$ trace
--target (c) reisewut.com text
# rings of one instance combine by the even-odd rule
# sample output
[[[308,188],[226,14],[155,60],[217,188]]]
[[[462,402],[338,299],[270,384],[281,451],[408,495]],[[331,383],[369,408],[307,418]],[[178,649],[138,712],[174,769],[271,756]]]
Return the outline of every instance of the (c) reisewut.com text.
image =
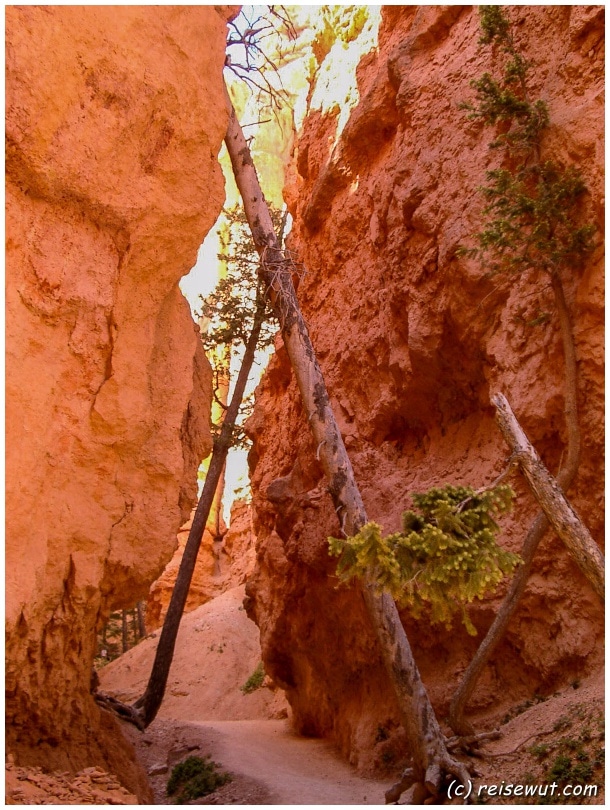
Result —
[[[465,785],[455,779],[448,788],[448,795],[449,799],[458,798],[468,799],[473,795],[477,798],[521,798],[525,797],[534,798],[550,798],[554,797],[577,798],[589,798],[596,797],[598,792],[598,785],[571,784],[561,785],[555,782],[544,784],[524,784],[505,782],[498,784],[485,784],[475,785],[469,780]]]

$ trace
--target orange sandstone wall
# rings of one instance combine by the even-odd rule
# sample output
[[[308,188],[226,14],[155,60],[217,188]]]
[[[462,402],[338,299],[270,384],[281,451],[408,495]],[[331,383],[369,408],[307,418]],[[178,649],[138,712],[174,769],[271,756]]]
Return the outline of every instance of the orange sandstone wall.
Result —
[[[477,191],[495,157],[488,149],[491,132],[466,119],[457,104],[472,97],[470,81],[495,67],[489,49],[479,47],[478,13],[470,6],[384,7],[378,50],[363,57],[358,70],[359,101],[338,138],[336,109],[309,111],[297,146],[295,183],[287,193],[295,220],[292,244],[308,267],[298,293],[370,518],[395,531],[410,494],[444,482],[490,483],[505,467],[508,451],[495,424],[489,394],[502,389],[552,471],[557,469],[565,445],[562,349],[555,316],[545,325],[527,326],[541,312],[554,312],[549,289],[532,278],[488,281],[477,264],[455,257],[455,249],[477,230],[482,203]],[[286,355],[280,344],[260,387],[249,429],[255,443],[251,455],[258,565],[248,587],[250,613],[259,624],[266,669],[286,691],[301,732],[329,736],[361,767],[397,762],[403,751],[394,702],[358,590],[337,587],[325,537],[339,531]],[[506,636],[486,670],[469,710],[481,721],[501,717],[509,705],[587,675],[602,665],[603,621],[599,602],[556,538],[549,534],[542,544],[529,588]],[[603,8],[564,5],[560,7],[508,7],[520,48],[534,63],[534,93],[547,101],[553,123],[543,146],[547,155],[580,165],[589,189],[583,213],[603,230]],[[583,439],[582,468],[570,495],[598,542],[603,545],[603,288],[600,246],[585,265],[566,281],[579,358],[579,402]],[[449,630],[403,618],[439,718],[443,719],[456,684],[494,616],[495,600],[480,604],[472,613],[480,638],[472,640],[458,623]],[[517,481],[518,500],[502,541],[517,550],[537,509],[525,487]],[[340,75],[326,82],[341,88]]]
[[[222,78],[228,7],[21,7],[6,9],[7,438],[6,565],[7,595],[7,747],[17,753],[18,763],[70,768],[129,759],[113,735],[113,723],[99,712],[89,694],[96,633],[112,609],[125,607],[144,597],[175,548],[177,529],[188,515],[196,496],[196,468],[212,446],[207,424],[211,397],[211,374],[178,281],[195,263],[198,246],[218,215],[225,195],[217,156],[227,123]]]

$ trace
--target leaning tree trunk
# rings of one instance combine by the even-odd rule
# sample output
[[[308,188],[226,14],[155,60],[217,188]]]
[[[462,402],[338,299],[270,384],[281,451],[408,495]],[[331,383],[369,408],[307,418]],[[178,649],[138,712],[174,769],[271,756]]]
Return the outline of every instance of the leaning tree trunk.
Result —
[[[518,462],[538,503],[542,507],[547,519],[567,549],[602,601],[604,600],[604,557],[585,525],[566,498],[558,484],[548,471],[517,420],[506,398],[500,393],[491,398],[496,410],[496,418],[501,431]]]
[[[525,590],[531,571],[536,550],[550,525],[544,512],[539,512],[526,535],[520,555],[523,561],[517,570],[509,589],[487,634],[465,672],[451,703],[449,713],[449,725],[458,734],[471,734],[474,728],[464,717],[465,708],[474,690],[479,677],[494,650],[503,636]],[[566,493],[576,477],[580,461],[580,431],[577,401],[577,360],[571,320],[561,279],[555,268],[551,273],[551,283],[558,315],[564,356],[565,378],[565,395],[564,410],[567,432],[567,446],[566,457],[556,479],[558,484]]]
[[[254,359],[261,328],[265,301],[257,307],[253,329],[248,341],[236,382],[232,399],[224,418],[219,436],[215,439],[213,452],[200,499],[197,506],[162,629],[150,677],[144,694],[131,707],[145,729],[154,719],[162,702],[173,657],[178,630],[191,582],[201,542],[210,511],[216,495],[219,480],[223,472],[235,425],[249,375]]]
[[[146,633],[146,629],[143,608],[142,603],[143,602],[139,601],[136,606],[137,613],[138,629],[138,638],[141,639],[145,637]]]
[[[128,636],[127,615],[126,610],[123,609],[121,612],[121,628],[122,650],[123,654],[127,652],[129,648],[128,640]]]
[[[368,520],[347,452],[332,409],[322,373],[304,320],[297,301],[292,279],[296,268],[279,247],[267,205],[263,196],[250,152],[232,105],[229,100],[230,120],[225,141],[255,245],[261,258],[260,272],[280,324],[284,344],[292,365],[323,470],[328,480],[328,488],[343,531],[348,535],[356,534]],[[424,687],[394,601],[387,595],[380,595],[369,581],[363,584],[365,600],[381,650],[386,670],[396,695],[413,760],[413,784],[420,800],[427,795],[437,796],[444,776],[451,774],[465,783],[469,775],[465,767],[448,753],[443,735]]]

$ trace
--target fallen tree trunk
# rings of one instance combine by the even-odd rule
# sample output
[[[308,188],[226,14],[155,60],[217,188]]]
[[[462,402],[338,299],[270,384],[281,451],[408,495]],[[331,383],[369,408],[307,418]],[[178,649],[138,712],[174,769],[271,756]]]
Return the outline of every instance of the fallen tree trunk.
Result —
[[[284,344],[294,372],[328,486],[342,530],[347,535],[354,535],[368,520],[348,455],[332,409],[322,373],[296,297],[292,277],[296,269],[290,258],[280,249],[249,149],[233,108],[227,96],[230,113],[230,121],[225,141],[254,241],[261,260],[260,273],[279,321]],[[452,774],[465,784],[470,776],[464,765],[450,755],[421,678],[394,601],[387,595],[379,595],[369,581],[363,584],[365,600],[380,647],[388,676],[396,695],[413,760],[412,779],[418,798],[438,795],[443,777]]]
[[[491,400],[496,408],[496,418],[501,431],[527,480],[537,501],[549,522],[566,547],[572,557],[601,599],[604,600],[604,557],[585,525],[566,498],[557,482],[546,469],[537,452],[528,439],[504,395],[498,392]]]

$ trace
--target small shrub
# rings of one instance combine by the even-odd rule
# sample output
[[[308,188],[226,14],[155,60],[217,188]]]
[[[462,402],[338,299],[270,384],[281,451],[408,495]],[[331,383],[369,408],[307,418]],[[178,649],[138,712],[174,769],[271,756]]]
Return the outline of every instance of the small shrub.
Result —
[[[570,728],[573,724],[569,717],[565,716],[561,716],[554,724],[553,727],[553,731],[557,732],[566,730]]]
[[[556,780],[560,782],[566,781],[570,776],[572,768],[572,763],[570,758],[564,754],[559,754],[554,761],[549,771],[549,779]]]
[[[585,761],[579,761],[572,766],[570,777],[570,782],[578,784],[586,784],[590,782],[594,771],[594,763],[592,762],[586,757]]]
[[[264,682],[265,674],[263,662],[261,661],[253,672],[241,688],[243,695],[248,694],[260,688]]]
[[[181,804],[211,794],[219,787],[227,783],[231,778],[229,774],[217,771],[218,765],[207,756],[203,758],[195,756],[191,756],[174,767],[167,785],[167,792],[170,797],[175,795],[174,803]]]
[[[548,745],[540,743],[532,746],[528,749],[531,754],[540,759],[545,758],[549,753],[550,749]]]
[[[549,779],[555,780],[560,783],[583,784],[590,782],[595,766],[595,761],[591,761],[586,753],[581,748],[576,755],[577,762],[573,763],[571,759],[565,754],[558,754],[549,771]]]
[[[560,742],[566,749],[572,752],[582,751],[582,746],[580,741],[572,738],[563,738]]]

